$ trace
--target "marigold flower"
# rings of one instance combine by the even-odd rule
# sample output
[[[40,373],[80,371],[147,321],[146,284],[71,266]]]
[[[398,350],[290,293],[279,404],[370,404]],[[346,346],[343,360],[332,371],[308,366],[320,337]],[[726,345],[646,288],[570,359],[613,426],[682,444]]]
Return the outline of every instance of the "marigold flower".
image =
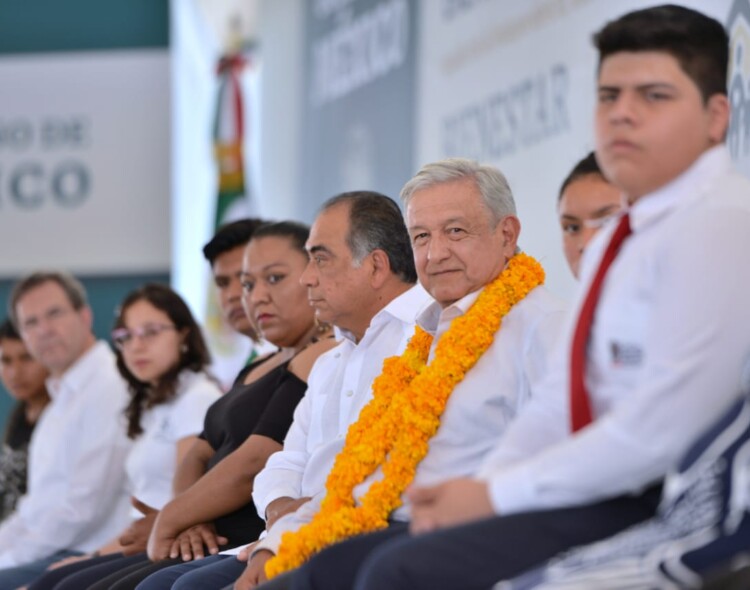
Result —
[[[491,345],[505,315],[532,290],[544,281],[544,270],[534,258],[522,253],[514,256],[498,277],[485,288],[467,313],[453,321],[449,329],[437,343],[433,360],[427,365],[433,338],[418,326],[403,354],[385,359],[382,373],[372,383],[373,398],[360,412],[358,420],[349,427],[343,449],[337,456],[326,483],[326,494],[319,511],[310,522],[294,533],[284,533],[278,554],[265,564],[266,576],[270,578],[302,565],[307,559],[327,546],[351,536],[386,528],[388,515],[402,504],[401,496],[414,477],[418,465],[428,452],[429,441],[439,428],[441,415],[454,388]],[[357,505],[353,495],[354,489],[382,467],[384,478],[372,484]]]

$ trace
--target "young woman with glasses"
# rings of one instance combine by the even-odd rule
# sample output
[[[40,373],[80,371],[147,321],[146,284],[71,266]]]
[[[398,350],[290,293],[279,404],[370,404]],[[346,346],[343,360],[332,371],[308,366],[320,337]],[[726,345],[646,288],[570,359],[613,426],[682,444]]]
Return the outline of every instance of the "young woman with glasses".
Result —
[[[221,395],[220,387],[206,372],[210,357],[200,329],[182,298],[166,285],[148,284],[126,296],[122,304],[112,334],[117,356],[117,366],[128,384],[131,397],[125,412],[127,434],[134,442],[125,463],[133,506],[133,522],[119,537],[92,554],[69,558],[53,565],[54,569],[37,580],[39,587],[53,587],[60,579],[73,573],[131,553],[132,540],[150,529],[157,511],[173,497],[173,478],[180,461],[201,431],[206,411]]]
[[[243,304],[249,318],[263,338],[279,348],[276,352],[253,362],[240,373],[231,390],[211,406],[206,415],[203,432],[195,444],[201,461],[192,464],[184,463],[178,470],[175,480],[176,497],[159,514],[152,537],[158,537],[166,548],[162,561],[137,565],[127,561],[139,557],[146,560],[145,553],[102,565],[95,582],[83,572],[70,576],[57,586],[33,584],[28,589],[82,590],[132,588],[154,571],[241,544],[258,535],[265,527],[251,499],[253,480],[271,454],[281,449],[296,406],[307,388],[307,377],[316,359],[335,345],[330,327],[317,324],[313,308],[308,304],[306,288],[299,283],[308,260],[305,244],[310,229],[302,224],[286,221],[264,225],[256,231],[246,249],[243,262]],[[210,560],[196,560],[195,565]]]

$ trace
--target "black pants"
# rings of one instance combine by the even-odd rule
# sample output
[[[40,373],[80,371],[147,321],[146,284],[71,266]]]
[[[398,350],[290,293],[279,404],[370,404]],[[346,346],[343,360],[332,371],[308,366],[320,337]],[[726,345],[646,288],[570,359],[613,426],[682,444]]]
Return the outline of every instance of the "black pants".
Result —
[[[120,553],[116,553],[93,558],[78,562],[52,570],[48,571],[28,585],[29,590],[80,590],[87,588],[113,572],[135,564],[144,564],[148,563],[147,555],[143,554],[126,557]]]
[[[750,586],[750,566],[745,566],[737,571],[714,575],[703,585],[703,590],[747,590]]]
[[[605,538],[654,515],[661,489],[653,488],[640,496],[628,496],[577,508],[533,512],[496,517],[415,537],[410,535],[405,525],[394,525],[381,532],[360,536],[330,547],[313,558],[292,576],[291,590],[486,590],[499,580],[511,578],[541,563],[570,548]]]
[[[154,563],[149,561],[145,553],[140,554],[145,557],[145,561],[125,566],[107,576],[102,578],[97,582],[88,587],[87,590],[133,590],[140,582],[153,573],[162,569],[182,562],[181,558],[170,559]]]

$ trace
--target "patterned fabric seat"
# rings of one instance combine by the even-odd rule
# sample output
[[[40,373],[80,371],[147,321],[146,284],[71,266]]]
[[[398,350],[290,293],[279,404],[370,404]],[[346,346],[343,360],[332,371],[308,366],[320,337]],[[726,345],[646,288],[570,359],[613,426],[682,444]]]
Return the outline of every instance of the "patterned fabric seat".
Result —
[[[727,572],[750,563],[750,395],[746,394],[710,429],[694,444],[676,470],[666,477],[662,500],[657,516],[608,539],[567,552],[539,569],[528,572],[514,580],[498,583],[494,590],[603,590],[686,589],[703,587],[705,580],[718,577],[728,581]]]

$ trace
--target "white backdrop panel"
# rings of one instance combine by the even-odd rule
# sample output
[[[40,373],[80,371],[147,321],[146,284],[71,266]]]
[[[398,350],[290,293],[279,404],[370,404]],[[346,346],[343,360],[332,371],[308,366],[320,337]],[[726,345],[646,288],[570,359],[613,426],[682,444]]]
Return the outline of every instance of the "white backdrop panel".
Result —
[[[596,55],[590,36],[606,22],[630,10],[660,3],[631,0],[538,0],[518,2],[503,0],[445,0],[421,2],[416,158],[418,165],[448,156],[465,156],[496,165],[505,173],[514,192],[523,228],[520,245],[529,253],[539,258],[548,272],[548,285],[558,294],[567,298],[575,287],[562,255],[555,206],[560,184],[575,163],[593,148],[593,114],[595,94]],[[701,10],[726,24],[732,2],[728,0],[705,0],[679,3]]]
[[[63,267],[84,274],[163,271],[169,268],[169,59],[167,50],[138,50],[113,52],[42,54],[3,58],[0,62],[0,196],[0,276],[12,276],[40,266]]]

